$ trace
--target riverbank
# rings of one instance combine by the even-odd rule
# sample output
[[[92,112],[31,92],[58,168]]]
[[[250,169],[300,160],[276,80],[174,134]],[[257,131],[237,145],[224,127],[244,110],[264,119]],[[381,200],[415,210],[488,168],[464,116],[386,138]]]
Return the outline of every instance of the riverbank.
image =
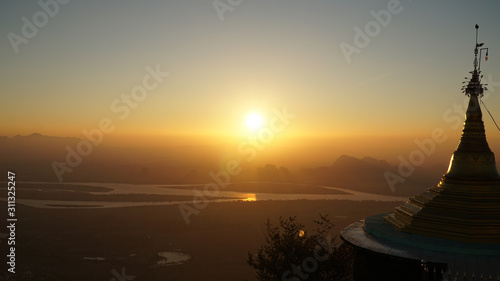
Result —
[[[292,201],[268,201],[211,203],[197,215],[193,216],[189,225],[184,222],[177,205],[102,209],[40,209],[19,205],[18,209],[19,229],[17,230],[18,272],[29,270],[36,275],[48,278],[47,280],[111,280],[114,276],[112,270],[121,274],[123,269],[127,275],[137,277],[133,280],[254,280],[255,272],[244,262],[248,252],[255,252],[257,248],[265,242],[265,225],[267,218],[276,224],[279,217],[297,216],[298,220],[310,225],[319,213],[329,215],[335,224],[333,234],[337,235],[340,230],[349,224],[373,214],[391,211],[402,202],[352,201],[342,200],[296,200]],[[183,264],[167,266],[155,266],[159,258],[157,252],[175,251],[187,254],[192,258]],[[105,259],[91,259],[87,257],[101,257]],[[1,243],[1,247],[6,247],[6,243]]]

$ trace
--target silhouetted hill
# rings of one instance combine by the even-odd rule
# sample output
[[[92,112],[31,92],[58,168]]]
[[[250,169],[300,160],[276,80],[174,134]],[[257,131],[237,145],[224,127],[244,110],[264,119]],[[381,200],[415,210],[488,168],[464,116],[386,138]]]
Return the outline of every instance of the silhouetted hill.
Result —
[[[365,192],[381,194],[404,195],[412,195],[423,191],[435,184],[437,184],[440,178],[445,171],[445,167],[432,167],[431,169],[422,167],[415,167],[415,171],[410,177],[404,177],[398,174],[398,166],[392,166],[383,160],[367,157],[360,159],[342,154],[330,167],[322,167],[311,169],[303,169],[302,172],[303,177],[314,182]],[[404,180],[393,185],[394,191],[391,188],[386,177],[388,173],[401,177]]]
[[[390,168],[390,165],[386,162],[388,161],[382,160],[380,160],[367,156],[361,159],[364,163],[371,164],[371,165],[380,167],[385,168]]]
[[[257,180],[267,182],[288,182],[292,181],[293,177],[291,173],[287,168],[282,166],[283,167],[278,168],[274,165],[272,164],[268,164],[264,167],[258,167],[256,171],[256,174]]]

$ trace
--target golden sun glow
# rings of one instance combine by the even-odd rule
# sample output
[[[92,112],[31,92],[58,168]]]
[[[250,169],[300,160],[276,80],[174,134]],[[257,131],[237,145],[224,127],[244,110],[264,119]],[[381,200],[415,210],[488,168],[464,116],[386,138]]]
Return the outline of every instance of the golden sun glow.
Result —
[[[250,202],[257,201],[256,194],[245,194],[243,195],[248,197],[242,199],[243,201]]]
[[[256,113],[250,113],[246,118],[246,125],[248,129],[253,131],[261,128],[264,122],[264,119],[260,114]]]

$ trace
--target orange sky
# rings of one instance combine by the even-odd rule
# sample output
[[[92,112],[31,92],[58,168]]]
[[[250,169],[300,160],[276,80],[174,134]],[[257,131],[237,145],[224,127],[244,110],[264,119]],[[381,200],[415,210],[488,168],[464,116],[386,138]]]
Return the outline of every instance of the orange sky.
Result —
[[[460,92],[461,83],[472,68],[475,23],[480,25],[480,38],[490,49],[490,60],[482,65],[490,90],[484,100],[495,116],[500,116],[500,55],[500,39],[495,32],[500,22],[493,6],[498,6],[497,0],[479,5],[471,3],[456,5],[452,0],[435,3],[399,1],[399,13],[391,12],[391,19],[363,46],[356,45],[357,31],[377,21],[373,13],[380,15],[388,8],[388,1],[341,2],[307,1],[247,1],[220,17],[210,1],[149,1],[139,2],[128,1],[119,6],[99,1],[71,2],[65,5],[25,43],[14,46],[6,35],[0,43],[1,74],[0,135],[8,136],[38,134],[84,138],[83,132],[98,129],[101,120],[109,120],[115,129],[105,137],[108,144],[160,145],[166,143],[237,143],[252,134],[245,124],[247,114],[257,112],[264,117],[263,128],[269,128],[277,110],[294,115],[271,143],[283,147],[336,143],[343,143],[345,152],[378,154],[382,151],[391,151],[393,155],[411,148],[415,139],[428,137],[438,127],[453,139],[448,146],[453,148],[459,137],[465,98]],[[37,2],[0,3],[0,29],[3,34],[23,34],[23,17],[30,19],[41,8]],[[359,46],[359,51],[347,58],[341,47],[342,43]],[[488,136],[495,139],[498,135],[489,117],[484,115]]]

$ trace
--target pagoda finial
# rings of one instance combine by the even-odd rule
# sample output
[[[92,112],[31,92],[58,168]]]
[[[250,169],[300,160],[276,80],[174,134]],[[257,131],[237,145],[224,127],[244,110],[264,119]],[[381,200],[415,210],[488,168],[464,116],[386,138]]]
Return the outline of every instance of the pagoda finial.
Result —
[[[476,32],[476,46],[474,50],[474,51],[475,56],[473,64],[474,66],[474,71],[478,70],[477,69],[478,63],[477,54],[478,56],[478,47],[480,47],[485,44],[483,43],[478,43],[478,31],[479,25],[476,24],[475,26]]]
[[[485,44],[483,43],[478,43],[478,31],[479,25],[476,24],[475,26],[476,30],[476,46],[474,51],[475,55],[474,64],[474,70],[476,70],[476,67],[479,72],[480,72],[481,61],[482,53],[483,50],[486,50],[485,59],[486,62],[488,59],[488,48],[480,48],[481,47]],[[478,52],[478,49],[479,47],[479,61],[477,56]]]
[[[470,72],[472,74],[472,78],[469,81],[468,85],[462,87],[463,92],[468,96],[482,97],[484,91],[481,82],[480,78],[481,69],[480,71],[481,63],[482,51],[484,50],[486,51],[485,60],[488,60],[488,48],[481,48],[485,43],[478,43],[478,31],[479,25],[475,24],[476,34],[476,42],[474,52],[474,60],[473,62],[474,70]],[[477,57],[479,53],[479,58]]]

